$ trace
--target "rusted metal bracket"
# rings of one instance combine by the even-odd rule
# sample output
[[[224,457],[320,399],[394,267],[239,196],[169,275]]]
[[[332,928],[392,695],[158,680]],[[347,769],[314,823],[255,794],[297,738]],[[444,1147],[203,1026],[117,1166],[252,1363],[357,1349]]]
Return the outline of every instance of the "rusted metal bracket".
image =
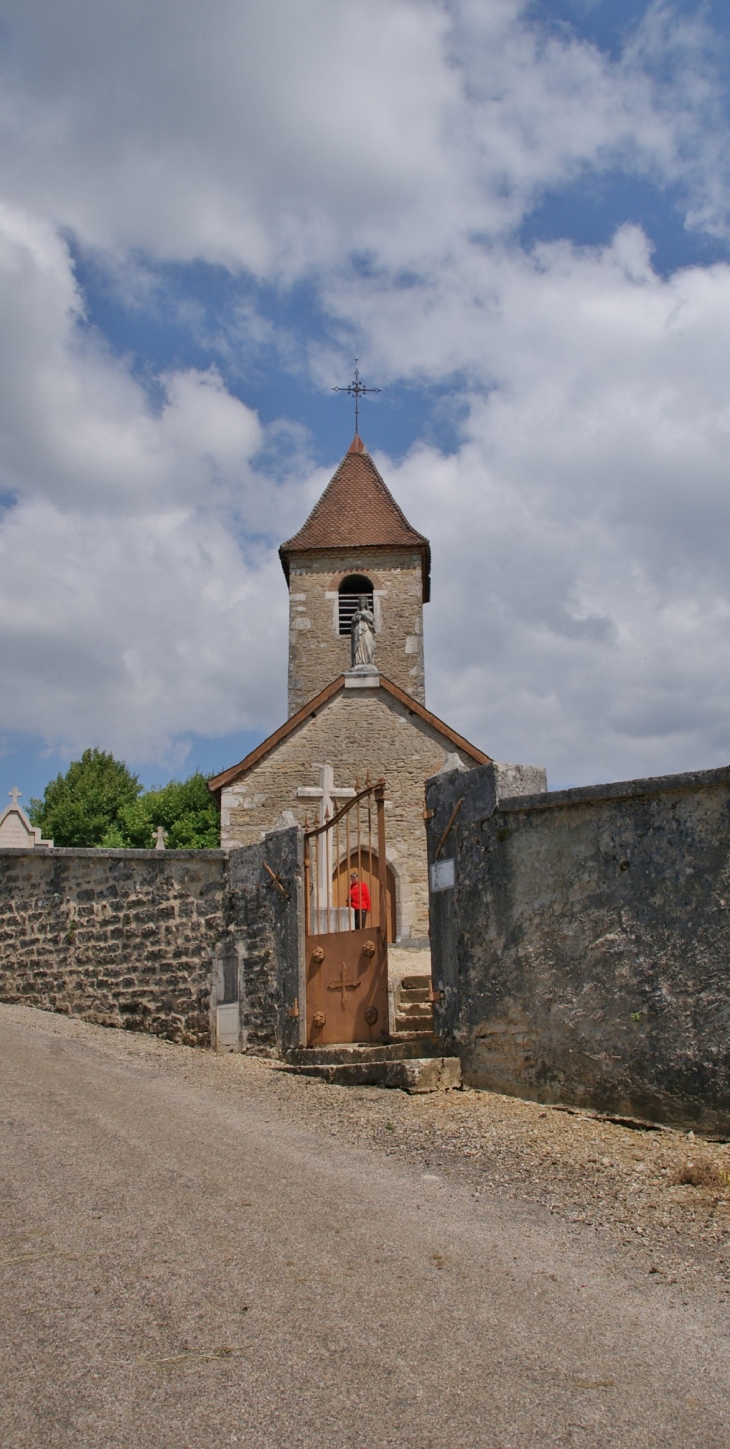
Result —
[[[454,824],[463,803],[463,797],[457,801],[452,812],[447,825],[438,843],[434,856],[434,860],[438,859],[448,836]]]
[[[423,809],[423,818],[425,822],[429,821],[434,817],[436,813],[434,809]]]
[[[287,1013],[289,1019],[298,1019],[300,1014],[299,1009],[298,998],[295,998],[293,1005],[289,1009]]]
[[[268,864],[264,860],[263,867],[279,891],[286,900],[290,899],[289,894],[280,879]]]
[[[428,999],[430,1003],[439,1002],[443,999],[443,991],[436,989],[429,985],[429,992]]]

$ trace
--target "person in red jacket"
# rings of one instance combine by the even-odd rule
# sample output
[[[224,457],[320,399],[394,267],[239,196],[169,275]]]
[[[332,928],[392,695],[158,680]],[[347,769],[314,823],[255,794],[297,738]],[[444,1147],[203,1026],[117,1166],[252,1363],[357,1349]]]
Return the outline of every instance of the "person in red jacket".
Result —
[[[353,908],[355,929],[366,928],[367,913],[371,911],[371,900],[367,883],[359,881],[358,872],[354,871],[350,873],[350,889],[347,903]]]

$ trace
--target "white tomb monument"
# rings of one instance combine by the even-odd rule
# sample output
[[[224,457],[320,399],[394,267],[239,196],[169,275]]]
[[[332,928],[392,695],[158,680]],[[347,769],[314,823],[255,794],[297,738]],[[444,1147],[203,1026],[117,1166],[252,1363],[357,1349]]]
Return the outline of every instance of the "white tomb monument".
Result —
[[[7,807],[0,817],[0,848],[20,848],[53,847],[53,841],[41,839],[41,830],[33,826],[18,801],[21,793],[16,786],[8,793],[13,803]]]

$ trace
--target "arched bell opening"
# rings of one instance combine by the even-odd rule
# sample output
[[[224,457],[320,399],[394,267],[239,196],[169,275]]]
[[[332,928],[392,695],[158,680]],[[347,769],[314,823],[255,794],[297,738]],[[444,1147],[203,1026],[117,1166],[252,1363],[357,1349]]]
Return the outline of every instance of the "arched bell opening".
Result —
[[[350,873],[357,870],[360,879],[368,886],[372,909],[368,919],[368,925],[378,924],[379,877],[378,853],[364,848],[351,851],[349,858],[345,856],[334,870],[332,878],[332,905],[341,909],[347,908],[350,885]],[[394,872],[386,860],[386,940],[395,943],[397,918],[396,885]]]
[[[373,611],[374,590],[372,581],[363,575],[350,575],[343,579],[338,589],[338,631],[340,636],[349,636],[351,632],[352,620],[355,613],[360,606],[360,599],[364,597],[367,601],[367,607]]]

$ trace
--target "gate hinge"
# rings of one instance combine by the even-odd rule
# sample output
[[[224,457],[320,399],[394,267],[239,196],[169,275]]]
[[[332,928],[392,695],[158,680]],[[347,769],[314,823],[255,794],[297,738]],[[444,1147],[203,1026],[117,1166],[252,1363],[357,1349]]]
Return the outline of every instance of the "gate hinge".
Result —
[[[289,1009],[287,1014],[289,1019],[298,1019],[300,1014],[299,1011],[298,998],[295,998],[293,1005]]]

